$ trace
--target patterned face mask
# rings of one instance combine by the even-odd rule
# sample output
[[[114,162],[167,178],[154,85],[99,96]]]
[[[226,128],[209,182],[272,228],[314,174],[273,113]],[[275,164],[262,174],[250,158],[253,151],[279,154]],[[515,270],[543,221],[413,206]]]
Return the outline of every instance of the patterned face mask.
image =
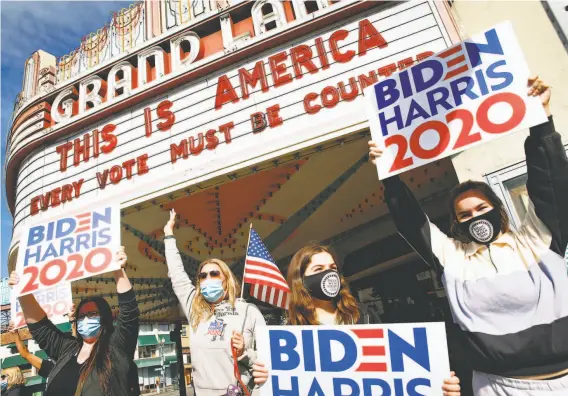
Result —
[[[320,300],[330,300],[336,297],[339,293],[341,285],[340,278],[338,271],[330,269],[322,272],[307,276],[304,276],[304,284],[312,296]]]
[[[472,240],[480,244],[488,245],[494,241],[501,231],[501,220],[499,211],[494,208],[486,212],[458,225],[462,232],[470,236]]]

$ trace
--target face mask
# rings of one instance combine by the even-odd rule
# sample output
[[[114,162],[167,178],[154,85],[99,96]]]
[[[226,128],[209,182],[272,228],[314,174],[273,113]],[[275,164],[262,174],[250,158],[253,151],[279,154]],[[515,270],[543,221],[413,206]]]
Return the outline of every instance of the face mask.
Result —
[[[479,215],[469,220],[458,224],[461,231],[472,238],[475,242],[487,245],[493,242],[497,237],[501,231],[501,220],[499,211],[493,208],[489,211],[481,215]]]
[[[341,287],[339,273],[335,270],[330,269],[319,273],[307,276],[304,276],[304,284],[313,297],[322,300],[330,300],[338,295]]]
[[[224,290],[222,280],[216,279],[215,280],[211,280],[203,282],[200,286],[201,292],[206,301],[213,303],[217,302],[224,294]]]
[[[7,380],[1,380],[0,383],[0,390],[5,391],[6,391],[8,387],[8,383]]]
[[[86,317],[82,320],[77,322],[77,331],[82,338],[92,338],[96,336],[99,332],[101,327],[100,323],[101,317],[90,318]]]

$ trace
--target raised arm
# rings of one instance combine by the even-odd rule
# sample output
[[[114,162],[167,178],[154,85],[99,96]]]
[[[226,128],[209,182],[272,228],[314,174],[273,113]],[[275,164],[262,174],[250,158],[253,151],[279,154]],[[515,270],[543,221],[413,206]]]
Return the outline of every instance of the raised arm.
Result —
[[[8,330],[10,333],[14,334],[14,341],[17,349],[20,356],[26,360],[34,367],[39,370],[42,364],[42,359],[35,355],[29,352],[29,351],[23,340],[21,338],[18,329],[14,329],[14,325],[13,322],[10,322]]]
[[[24,317],[27,324],[36,323],[46,317],[47,315],[43,309],[37,301],[33,294],[28,294],[24,296],[18,297],[19,302],[21,306]],[[10,275],[9,282],[9,286],[13,287],[18,284],[20,280],[19,276],[16,271],[12,271]]]
[[[443,271],[443,267],[460,248],[460,244],[449,237],[430,221],[412,192],[398,176],[393,176],[383,180],[385,200],[398,232],[425,262],[439,274]],[[376,163],[382,155],[382,150],[380,150],[375,142],[369,141],[369,154],[372,162]]]
[[[551,88],[536,77],[529,80],[529,95],[539,96],[546,112],[549,117],[547,122],[530,129],[530,133],[525,142],[525,149],[528,179],[527,184],[527,190],[537,216],[548,228],[552,236],[551,249],[560,255],[564,255],[568,241],[568,160],[565,149],[562,143],[560,134],[556,132],[549,106],[551,94]]]
[[[133,288],[124,270],[127,259],[127,257],[123,246],[117,254],[117,262],[121,265],[121,270],[116,270],[113,274],[115,278],[117,287],[119,311],[113,336],[112,342],[125,352],[129,356],[133,356],[136,348],[139,328],[139,319],[140,313]]]
[[[26,321],[26,322],[34,340],[47,354],[52,359],[57,360],[62,352],[75,341],[65,336],[47,317],[47,315],[41,307],[32,293],[18,298]],[[19,277],[15,271],[10,274],[9,285],[14,286],[19,283]]]
[[[170,217],[164,228],[165,240],[164,238],[166,260],[168,269],[168,276],[171,280],[173,289],[182,307],[183,311],[189,319],[191,304],[195,295],[195,287],[191,281],[184,267],[173,233],[173,229],[175,225],[176,213],[173,208],[170,212]]]

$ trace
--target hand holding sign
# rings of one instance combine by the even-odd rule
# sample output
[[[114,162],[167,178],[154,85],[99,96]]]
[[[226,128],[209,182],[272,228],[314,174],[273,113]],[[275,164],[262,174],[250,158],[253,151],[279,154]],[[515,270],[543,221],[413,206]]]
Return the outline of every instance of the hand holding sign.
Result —
[[[551,115],[550,111],[549,104],[551,97],[551,87],[543,82],[538,76],[529,77],[528,83],[529,89],[528,96],[539,96],[542,104],[547,116]]]
[[[252,374],[254,379],[254,383],[257,385],[261,385],[265,383],[268,379],[269,373],[268,368],[262,363],[257,361],[257,362],[253,364],[252,368],[253,370]]]
[[[127,257],[124,246],[121,246],[116,254],[116,264],[119,268],[120,269],[124,269],[125,266],[127,261]]]
[[[461,388],[459,384],[460,382],[459,378],[454,374],[456,373],[452,371],[450,374],[451,378],[447,379],[445,379],[443,384],[442,387],[443,392],[443,396],[460,396],[461,394]]]

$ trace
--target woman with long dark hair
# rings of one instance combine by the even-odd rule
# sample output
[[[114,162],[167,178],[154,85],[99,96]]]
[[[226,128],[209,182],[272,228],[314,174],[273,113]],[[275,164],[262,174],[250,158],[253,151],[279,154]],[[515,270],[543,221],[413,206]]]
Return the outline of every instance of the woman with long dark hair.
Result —
[[[450,192],[450,236],[430,222],[411,192],[401,179],[395,176],[384,180],[386,201],[399,232],[428,264],[439,272],[442,278],[452,313],[469,353],[468,359],[474,369],[472,382],[476,396],[510,395],[536,396],[568,394],[568,277],[563,257],[568,241],[568,161],[560,134],[555,131],[549,108],[551,88],[536,77],[529,80],[529,95],[539,97],[549,118],[548,122],[531,128],[525,143],[525,149],[528,179],[526,186],[529,200],[526,216],[517,230],[512,229],[503,203],[486,183],[468,181],[457,186]],[[370,156],[375,161],[383,154],[374,143],[370,141]]]
[[[369,318],[359,307],[355,298],[350,291],[347,280],[341,274],[337,257],[331,248],[319,244],[313,243],[302,248],[294,255],[288,268],[287,281],[291,290],[288,317],[289,325],[342,325],[369,324]],[[443,387],[444,395],[451,396],[460,396],[459,378],[452,378],[445,380]],[[268,371],[264,365],[257,362],[253,367],[253,374],[256,383],[263,384],[268,379]]]
[[[113,326],[113,318],[111,308],[103,297],[87,297],[80,302],[77,308],[75,321],[78,338],[72,338],[63,334],[47,317],[45,313],[32,294],[18,297],[29,329],[34,339],[50,358],[56,362],[49,375],[46,390],[46,396],[97,396],[126,395],[130,394],[129,377],[129,368],[137,343],[139,323],[139,311],[134,292],[123,268],[127,259],[123,246],[116,257],[121,269],[113,272],[117,287],[119,311],[115,326]],[[10,286],[19,283],[19,276],[14,271],[9,280]]]

